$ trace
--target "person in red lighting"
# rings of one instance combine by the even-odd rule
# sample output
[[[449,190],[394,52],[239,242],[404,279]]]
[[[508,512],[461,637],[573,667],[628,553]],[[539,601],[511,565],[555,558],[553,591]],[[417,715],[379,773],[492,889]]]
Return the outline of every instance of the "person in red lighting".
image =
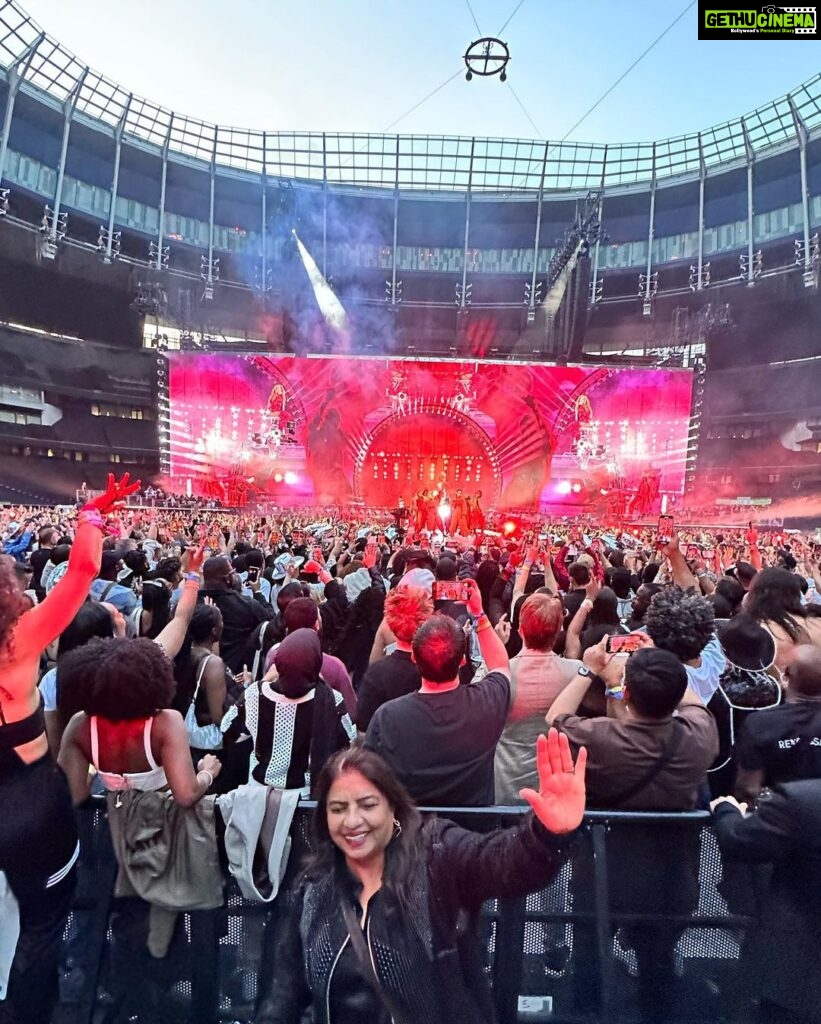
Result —
[[[646,467],[643,473],[630,509],[631,514],[641,516],[651,512],[659,495],[659,473],[651,467]]]
[[[433,491],[427,492],[425,503],[426,519],[426,529],[431,532],[435,530],[437,526],[437,521],[439,501],[439,496],[437,491]]]
[[[0,558],[0,807],[0,871],[4,872],[19,913],[20,931],[11,967],[7,997],[16,1020],[28,1024],[50,1020],[58,992],[58,953],[75,886],[75,865],[80,848],[67,780],[49,754],[42,706],[37,680],[42,651],[69,626],[85,599],[100,567],[105,514],[116,510],[124,498],[140,489],[139,480],[130,486],[128,473],[117,483],[110,474],[106,491],[82,507],[66,574],[40,604],[31,608],[18,587],[11,558]]]
[[[480,504],[482,496],[482,491],[478,490],[473,497],[472,504],[472,508],[470,516],[470,528],[471,532],[483,530],[485,525],[485,516]]]
[[[415,507],[414,530],[417,534],[425,528],[426,522],[426,493],[424,489],[420,489],[415,496]]]
[[[575,418],[577,423],[581,426],[586,426],[592,421],[593,417],[592,405],[589,398],[586,394],[582,394],[577,399],[575,405]]]
[[[451,534],[466,534],[469,530],[470,526],[468,517],[467,504],[461,488],[456,488],[455,495],[452,504],[452,514],[450,528]]]

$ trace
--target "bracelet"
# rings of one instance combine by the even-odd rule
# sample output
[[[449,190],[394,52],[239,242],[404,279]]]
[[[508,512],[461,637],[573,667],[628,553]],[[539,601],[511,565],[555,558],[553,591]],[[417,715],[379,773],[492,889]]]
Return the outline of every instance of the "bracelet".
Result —
[[[207,788],[209,788],[213,785],[214,781],[214,776],[208,769],[202,769],[197,772],[198,779],[201,774],[205,774],[209,780]]]
[[[533,562],[528,561],[524,561],[522,564],[521,569],[525,569],[529,570],[532,568]]]
[[[202,581],[202,578],[200,574],[193,572],[187,572],[183,574],[185,582],[195,582],[199,585]]]
[[[106,526],[104,521],[98,509],[93,506],[89,506],[80,512],[78,518],[79,524],[91,525],[101,530],[105,530]]]
[[[590,611],[594,608],[594,603],[591,599],[585,598],[581,603],[580,608],[585,608]]]
[[[483,630],[493,628],[490,621],[485,613],[482,613],[479,617],[477,621],[476,630],[477,633]]]

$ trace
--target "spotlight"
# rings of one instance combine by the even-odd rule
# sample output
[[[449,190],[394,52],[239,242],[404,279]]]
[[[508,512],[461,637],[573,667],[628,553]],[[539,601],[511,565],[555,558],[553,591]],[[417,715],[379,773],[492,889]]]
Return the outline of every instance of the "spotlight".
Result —
[[[274,478],[273,478],[276,483],[280,483],[284,480],[282,474],[278,472],[274,474]]]
[[[572,489],[573,493],[580,493],[582,489],[582,485],[578,482],[573,482]]]
[[[297,475],[291,471],[287,471],[284,476],[284,482],[289,485],[293,485],[297,483]]]
[[[502,524],[502,535],[510,539],[516,533],[519,524],[515,520],[509,519]]]
[[[565,495],[571,493],[571,486],[570,482],[566,480],[563,480],[558,482],[557,489],[558,493]]]

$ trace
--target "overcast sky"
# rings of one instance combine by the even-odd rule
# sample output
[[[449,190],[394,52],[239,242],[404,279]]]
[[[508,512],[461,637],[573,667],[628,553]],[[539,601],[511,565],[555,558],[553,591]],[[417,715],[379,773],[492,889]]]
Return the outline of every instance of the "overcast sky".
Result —
[[[185,114],[227,125],[273,130],[358,131],[394,131],[421,133],[560,138],[687,6],[679,0],[590,0],[582,5],[552,0],[525,0],[502,33],[512,55],[507,86],[495,79],[466,81],[462,73],[407,117],[402,114],[461,69],[464,49],[479,34],[465,0],[142,0],[23,0],[22,5],[44,29],[89,64],[129,90]],[[575,141],[624,142],[650,140],[697,130],[740,115],[796,87],[819,71],[821,54],[816,41],[756,41],[700,42],[697,38],[697,4],[693,6],[570,137]],[[518,0],[470,0],[482,34],[495,35],[516,8]]]

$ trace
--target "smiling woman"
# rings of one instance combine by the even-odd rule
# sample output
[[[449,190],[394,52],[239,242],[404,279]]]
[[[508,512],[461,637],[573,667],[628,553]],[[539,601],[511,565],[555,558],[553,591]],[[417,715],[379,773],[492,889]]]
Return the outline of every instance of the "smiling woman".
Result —
[[[284,923],[268,986],[255,1018],[257,1024],[296,1024],[310,1005],[316,1024],[363,1019],[380,1024],[443,1024],[457,1020],[491,1022],[493,1014],[471,926],[483,902],[491,898],[510,898],[544,888],[562,866],[584,812],[586,751],[582,748],[575,766],[566,738],[553,730],[537,742],[539,789],[521,791],[533,810],[518,827],[478,835],[440,818],[424,819],[387,764],[374,752],[358,747],[340,752],[328,762],[317,783],[316,854],[304,872],[296,894],[292,918]]]

